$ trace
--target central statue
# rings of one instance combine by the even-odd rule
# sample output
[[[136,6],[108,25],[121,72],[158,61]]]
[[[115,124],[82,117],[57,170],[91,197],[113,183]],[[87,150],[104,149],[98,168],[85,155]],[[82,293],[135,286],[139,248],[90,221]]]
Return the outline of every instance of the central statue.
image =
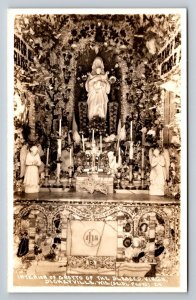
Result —
[[[102,58],[98,57],[96,57],[92,65],[92,72],[88,73],[88,77],[85,86],[86,90],[88,93],[88,97],[87,101],[88,107],[88,118],[90,121],[93,117],[97,116],[101,118],[106,119],[107,111],[108,96],[107,96],[110,92],[110,84],[108,78],[108,72],[104,72],[104,66]]]

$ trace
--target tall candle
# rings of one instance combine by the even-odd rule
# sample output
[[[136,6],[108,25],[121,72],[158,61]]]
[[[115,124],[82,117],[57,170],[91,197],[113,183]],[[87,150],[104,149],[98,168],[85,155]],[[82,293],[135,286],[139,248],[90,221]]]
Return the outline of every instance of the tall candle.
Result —
[[[70,132],[68,132],[68,145],[72,144],[71,143],[71,139]]]
[[[83,153],[85,151],[84,138],[83,133],[82,136],[82,141],[83,149]]]
[[[61,136],[61,119],[59,119],[59,136]]]
[[[142,146],[144,146],[145,142],[145,132],[142,132]]]
[[[120,163],[120,154],[121,156],[120,150],[120,146],[118,149],[119,154],[118,152],[118,163]]]
[[[116,149],[118,152],[119,148],[119,140],[118,138],[117,145],[117,149]]]
[[[132,122],[131,120],[130,127],[130,139],[132,142]]]
[[[46,163],[46,167],[48,165],[49,161],[49,148],[48,146],[47,150]]]
[[[58,157],[61,157],[61,140],[59,137],[57,140],[57,151]]]
[[[130,143],[129,156],[130,159],[133,159],[133,142],[131,141]]]

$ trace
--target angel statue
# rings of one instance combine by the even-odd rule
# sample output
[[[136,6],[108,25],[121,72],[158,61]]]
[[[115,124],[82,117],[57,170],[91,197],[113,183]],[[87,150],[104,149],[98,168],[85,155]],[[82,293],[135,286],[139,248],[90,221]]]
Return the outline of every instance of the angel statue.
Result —
[[[151,167],[150,180],[149,194],[152,195],[163,196],[165,193],[165,188],[166,180],[168,179],[169,175],[169,168],[170,162],[169,153],[167,149],[163,149],[162,153],[159,148],[152,149],[152,147],[149,151],[149,158]]]
[[[35,146],[30,147],[29,151],[27,154],[25,162],[26,166],[25,170],[24,183],[25,189],[25,193],[35,193],[39,192],[39,171],[38,167],[41,166],[41,162],[42,163],[40,158],[39,151],[38,147],[34,145]]]
[[[118,167],[118,165],[116,161],[116,156],[115,156],[113,151],[109,151],[108,153],[109,167],[110,167],[109,174],[110,172],[113,176],[116,172]]]
[[[88,97],[87,101],[88,107],[88,118],[90,121],[93,117],[97,116],[101,118],[106,119],[107,111],[108,96],[107,96],[110,92],[110,84],[108,78],[108,72],[105,73],[104,68],[103,60],[99,57],[96,57],[92,65],[92,72],[88,74],[88,77],[85,86],[86,90],[88,93]]]

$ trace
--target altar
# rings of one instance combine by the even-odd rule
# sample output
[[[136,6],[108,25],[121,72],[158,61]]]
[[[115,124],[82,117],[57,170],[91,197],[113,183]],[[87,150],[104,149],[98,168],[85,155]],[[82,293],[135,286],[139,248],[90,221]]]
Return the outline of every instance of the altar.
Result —
[[[25,259],[26,263],[30,263],[28,274],[33,274],[33,269],[38,275],[50,274],[51,270],[57,274],[80,275],[129,276],[152,277],[161,275],[164,269],[165,274],[176,265],[179,259],[179,240],[180,236],[179,225],[180,209],[179,202],[171,199],[155,196],[149,196],[146,192],[140,193],[132,191],[125,193],[117,193],[104,195],[97,192],[92,197],[89,193],[67,192],[56,193],[44,192],[38,194],[20,195],[15,195],[15,222],[16,234],[25,230],[28,216],[29,235],[29,251]],[[21,264],[17,265],[16,270],[22,274]],[[174,274],[171,280],[179,281]],[[164,266],[168,262],[168,271]],[[43,250],[39,255],[39,249]]]

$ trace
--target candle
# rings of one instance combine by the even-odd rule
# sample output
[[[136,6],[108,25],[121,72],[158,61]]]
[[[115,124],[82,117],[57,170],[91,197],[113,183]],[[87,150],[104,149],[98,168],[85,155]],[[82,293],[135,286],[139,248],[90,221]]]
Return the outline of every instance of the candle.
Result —
[[[92,131],[92,143],[94,143],[94,128]]]
[[[84,153],[85,150],[84,137],[82,133],[82,139],[83,151]]]
[[[133,159],[133,142],[131,141],[130,143],[129,156],[130,159]]]
[[[71,143],[71,139],[70,132],[68,132],[68,145],[72,144]]]
[[[131,120],[130,127],[130,139],[132,142],[132,122]]]
[[[46,163],[47,166],[49,162],[49,146],[47,149]]]
[[[59,119],[59,136],[61,136],[61,119]]]
[[[57,150],[58,158],[61,157],[61,140],[59,137],[57,140]]]
[[[119,148],[119,139],[118,139],[117,143],[117,147],[116,149],[118,152]]]
[[[118,149],[118,162],[120,165],[120,146]]]
[[[144,146],[145,142],[145,133],[146,132],[142,131],[142,146]]]
[[[100,135],[100,150],[102,153],[102,135]]]

